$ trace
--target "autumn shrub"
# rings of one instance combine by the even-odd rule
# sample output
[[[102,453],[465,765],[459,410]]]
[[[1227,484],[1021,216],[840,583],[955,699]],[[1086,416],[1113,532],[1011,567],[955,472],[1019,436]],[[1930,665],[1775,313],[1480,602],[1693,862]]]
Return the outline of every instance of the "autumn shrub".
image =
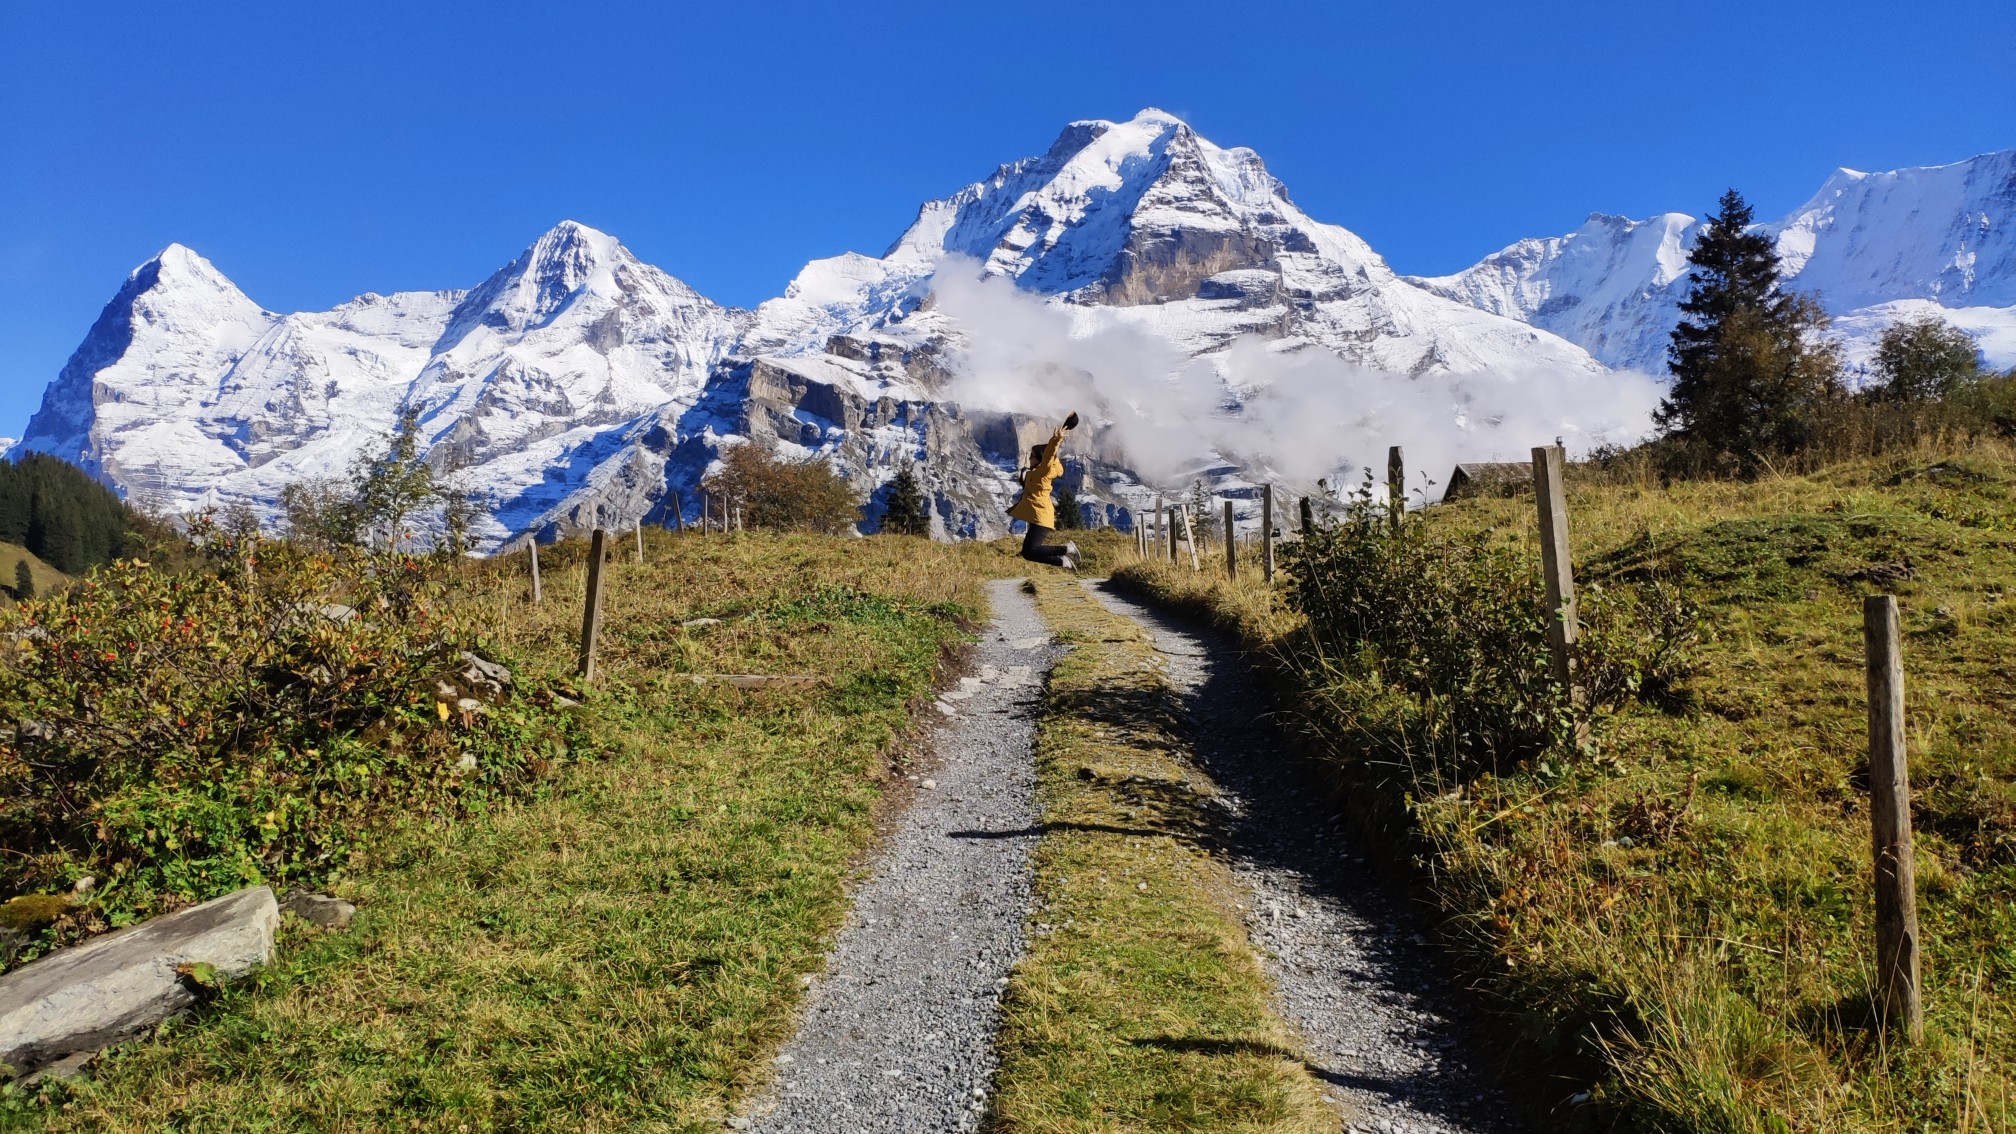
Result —
[[[752,443],[735,446],[724,454],[721,465],[704,479],[701,487],[717,501],[741,510],[741,525],[748,529],[774,531],[804,531],[832,535],[849,532],[860,518],[860,496],[822,459],[816,456],[790,461]]]
[[[1698,618],[1657,578],[1627,590],[1585,589],[1580,597],[1577,679],[1586,697],[1574,704],[1556,679],[1547,634],[1549,619],[1537,556],[1528,545],[1491,531],[1441,532],[1415,521],[1393,530],[1367,484],[1347,502],[1341,522],[1316,528],[1283,550],[1289,605],[1304,617],[1303,629],[1289,648],[1308,685],[1337,703],[1337,718],[1351,722],[1361,750],[1414,768],[1414,774],[1461,779],[1574,750],[1592,718],[1639,696],[1659,695],[1676,687],[1698,638]]]
[[[465,678],[465,651],[486,652],[452,601],[460,567],[451,559],[250,541],[199,529],[211,569],[171,573],[122,560],[59,594],[0,613],[0,886],[5,894],[72,889],[87,875],[95,882],[45,940],[61,940],[260,882],[284,886],[317,882],[367,852],[373,831],[385,822],[445,815],[529,780],[573,746],[565,720],[525,698]]]

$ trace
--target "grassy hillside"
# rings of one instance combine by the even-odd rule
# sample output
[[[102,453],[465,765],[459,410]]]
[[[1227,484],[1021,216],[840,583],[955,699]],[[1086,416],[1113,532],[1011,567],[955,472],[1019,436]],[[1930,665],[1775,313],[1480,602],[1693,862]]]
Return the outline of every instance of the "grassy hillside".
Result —
[[[1570,474],[1577,576],[1597,603],[1658,587],[1691,607],[1701,632],[1675,688],[1640,691],[1594,721],[1590,745],[1466,776],[1400,724],[1399,675],[1387,674],[1386,701],[1343,683],[1346,666],[1311,654],[1289,594],[1152,564],[1125,567],[1122,575],[1162,598],[1206,609],[1268,652],[1300,695],[1301,724],[1365,816],[1401,819],[1447,917],[1450,945],[1517,1009],[1525,1052],[1547,1054],[1562,1100],[1588,1086],[1588,1101],[1563,1108],[1590,1126],[1676,1131],[1996,1131],[2016,1117],[2016,621],[2016,455],[1999,446],[1968,446],[1743,483],[1615,482],[1584,468]],[[1929,1032],[1923,1046],[1899,1048],[1871,1028],[1872,912],[1860,598],[1884,591],[1902,603]],[[1440,506],[1415,519],[1433,546],[1454,549],[1473,536],[1529,565],[1537,556],[1531,498]]]
[[[192,1021],[103,1058],[96,1076],[47,1108],[14,1108],[12,1124],[61,1130],[716,1130],[789,1027],[804,975],[816,969],[846,906],[845,880],[868,840],[910,715],[978,609],[977,576],[965,551],[920,540],[651,534],[645,565],[619,540],[607,584],[600,680],[572,713],[588,741],[563,757],[532,762],[539,784],[456,821],[386,831],[329,883],[361,908],[351,930],[326,934],[289,920],[275,966]],[[453,609],[536,685],[570,687],[586,554],[579,542],[545,550],[545,602],[530,605],[523,555],[481,566]],[[817,684],[746,691],[691,679],[717,673],[810,674]]]
[[[0,541],[0,585],[12,590],[16,576],[16,564],[23,561],[28,562],[36,595],[46,594],[69,581],[69,577],[48,564],[19,544]]]

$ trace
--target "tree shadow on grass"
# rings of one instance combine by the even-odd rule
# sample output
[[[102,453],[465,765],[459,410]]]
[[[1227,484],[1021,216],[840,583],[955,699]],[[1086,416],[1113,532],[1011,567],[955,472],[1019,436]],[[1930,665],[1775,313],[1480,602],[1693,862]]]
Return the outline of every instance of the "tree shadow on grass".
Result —
[[[1196,1053],[1217,1056],[1244,1055],[1291,1060],[1301,1064],[1314,1078],[1333,1086],[1377,1095],[1394,1102],[1416,1102],[1419,1096],[1418,1086],[1408,1079],[1356,1075],[1328,1070],[1305,1060],[1295,1052],[1274,1044],[1257,1041],[1165,1036],[1130,1039],[1129,1044],[1136,1047],[1149,1047],[1173,1052]]]
[[[1354,945],[1353,980],[1362,996],[1402,1009],[1385,1026],[1390,1035],[1362,1037],[1402,1049],[1427,1036],[1437,1053],[1406,1073],[1369,1075],[1358,1057],[1314,1054],[1304,1065],[1323,1082],[1404,1105],[1416,1113],[1467,1131],[1509,1131],[1527,1126],[1507,1116],[1502,1099],[1480,1098],[1488,1069],[1503,1077],[1507,1063],[1486,1051],[1480,1014],[1440,953],[1415,941],[1433,929],[1429,910],[1365,862],[1383,856],[1345,831],[1324,771],[1297,757],[1269,721],[1272,698],[1241,660],[1238,647],[1215,632],[1148,608],[1103,582],[1090,587],[1106,605],[1142,620],[1177,672],[1197,667],[1202,681],[1183,699],[1177,738],[1238,802],[1225,807],[1183,790],[1182,837],[1214,844],[1234,862],[1296,876],[1302,895],[1343,908]],[[1296,1054],[1264,1043],[1163,1036],[1131,1041],[1139,1045],[1221,1054],[1264,1054],[1300,1059]],[[1092,719],[1152,712],[1167,721],[1170,712],[1132,705],[1117,709],[1092,698],[1082,709]],[[1167,796],[1182,785],[1132,785],[1144,799]]]

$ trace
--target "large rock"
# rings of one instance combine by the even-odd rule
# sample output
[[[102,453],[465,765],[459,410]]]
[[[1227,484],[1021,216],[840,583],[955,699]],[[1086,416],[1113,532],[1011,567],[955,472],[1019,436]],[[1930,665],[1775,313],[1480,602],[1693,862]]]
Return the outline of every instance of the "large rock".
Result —
[[[197,994],[176,970],[182,965],[209,964],[220,978],[239,978],[270,959],[280,911],[272,890],[259,885],[54,953],[0,978],[0,1059],[18,1075],[76,1052],[96,1050],[131,1037],[193,1004]]]

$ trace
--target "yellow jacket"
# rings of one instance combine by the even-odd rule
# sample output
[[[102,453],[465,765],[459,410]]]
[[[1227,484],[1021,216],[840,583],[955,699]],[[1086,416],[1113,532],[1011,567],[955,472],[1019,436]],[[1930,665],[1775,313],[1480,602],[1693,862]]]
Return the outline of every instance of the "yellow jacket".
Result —
[[[1066,433],[1065,428],[1059,427],[1045,447],[1038,462],[1027,471],[1023,478],[1023,488],[1020,498],[1009,510],[1008,515],[1034,525],[1054,529],[1056,525],[1055,509],[1051,489],[1054,482],[1064,471],[1063,463],[1057,454]]]

